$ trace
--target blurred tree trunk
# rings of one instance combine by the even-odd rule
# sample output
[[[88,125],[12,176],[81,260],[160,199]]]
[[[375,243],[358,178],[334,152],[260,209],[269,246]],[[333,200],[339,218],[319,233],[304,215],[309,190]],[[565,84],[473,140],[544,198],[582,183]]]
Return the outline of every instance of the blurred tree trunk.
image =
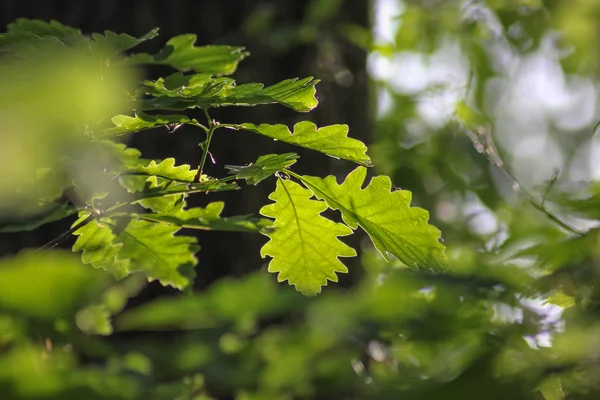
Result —
[[[221,44],[244,45],[253,55],[242,63],[235,77],[240,82],[256,81],[271,84],[292,77],[314,76],[322,81],[317,87],[321,105],[312,114],[299,114],[279,106],[267,106],[245,109],[226,108],[215,110],[213,118],[229,122],[282,123],[290,126],[303,119],[309,119],[320,125],[343,123],[350,125],[350,135],[368,143],[370,137],[369,106],[365,51],[350,43],[342,33],[349,26],[369,27],[369,2],[365,0],[290,0],[228,1],[202,0],[160,1],[156,0],[84,2],[75,0],[5,0],[0,3],[0,18],[4,26],[20,17],[56,20],[79,28],[85,33],[108,30],[140,35],[157,26],[161,28],[159,37],[142,48],[146,51],[157,51],[169,37],[184,33],[198,34],[198,44]],[[322,176],[347,172],[355,166],[317,153],[307,152],[245,132],[219,131],[211,150],[217,162],[207,170],[209,174],[223,174],[223,164],[242,164],[254,161],[261,154],[296,151],[302,156],[296,168],[298,172]],[[197,287],[204,287],[219,276],[243,273],[260,267],[264,262],[259,255],[259,249],[265,240],[259,236],[209,232],[199,234],[200,245]],[[145,156],[159,158],[174,156],[179,162],[197,165],[200,151],[197,143],[203,139],[201,130],[183,129],[172,135],[161,131],[141,134],[132,138],[130,144],[141,149]],[[268,202],[267,197],[274,186],[272,181],[258,187],[245,187],[242,192],[213,195],[192,199],[192,205],[205,205],[208,201],[225,200],[227,215],[257,213],[260,207]],[[20,234],[2,237],[0,253],[15,252],[24,246],[40,245],[56,236],[69,226],[58,222],[33,234]]]

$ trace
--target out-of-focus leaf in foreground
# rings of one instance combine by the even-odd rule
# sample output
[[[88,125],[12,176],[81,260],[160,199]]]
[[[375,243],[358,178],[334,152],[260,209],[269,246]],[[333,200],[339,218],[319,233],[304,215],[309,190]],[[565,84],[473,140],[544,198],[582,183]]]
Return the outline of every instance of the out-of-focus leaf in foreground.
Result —
[[[78,179],[87,180],[90,185],[94,185],[97,170],[92,172],[95,162],[84,160],[93,153],[87,150],[89,140],[85,133],[87,129],[133,105],[126,94],[135,78],[133,72],[112,62],[109,66],[100,61],[107,55],[104,51],[94,51],[81,44],[81,46],[42,48],[26,59],[5,55],[0,66],[0,107],[3,111],[0,117],[0,134],[2,141],[0,148],[0,170],[11,172],[0,174],[0,201],[2,212],[11,215],[35,213],[39,211],[31,203],[37,202],[40,197],[48,197],[50,193],[42,194],[35,191],[43,185],[58,193],[69,186],[67,177],[71,174],[76,174]],[[54,172],[45,176],[45,181],[37,183],[34,189],[24,187],[22,183],[34,180],[40,168]],[[82,158],[77,168],[68,167],[65,160]]]
[[[60,251],[47,251],[43,253],[24,253],[15,257],[0,260],[0,309],[18,315],[25,315],[42,319],[49,319],[73,316],[77,310],[89,300],[98,295],[100,290],[111,278],[102,272],[84,266],[76,255]]]

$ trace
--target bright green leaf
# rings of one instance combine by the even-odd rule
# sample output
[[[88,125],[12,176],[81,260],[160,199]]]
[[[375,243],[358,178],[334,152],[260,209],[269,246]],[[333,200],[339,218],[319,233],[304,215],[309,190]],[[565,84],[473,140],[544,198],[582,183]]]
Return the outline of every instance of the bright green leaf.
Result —
[[[140,220],[131,220],[117,238],[115,242],[123,245],[118,257],[130,260],[129,269],[130,273],[141,271],[151,280],[159,280],[164,286],[169,285],[181,290],[191,284],[193,277],[193,267],[198,263],[194,253],[199,250],[195,238],[184,236],[174,236],[180,229],[179,227],[162,223],[156,223]]]
[[[149,115],[138,111],[133,117],[122,115],[118,115],[112,118],[112,122],[116,126],[105,130],[103,136],[115,136],[127,134],[163,126],[169,129],[175,129],[184,124],[197,124],[197,121],[186,116],[182,115]]]
[[[375,176],[366,188],[362,189],[367,171],[365,167],[358,167],[348,175],[340,186],[333,175],[324,179],[307,176],[299,176],[303,183],[320,199],[325,200],[330,208],[341,211],[344,221],[353,229],[361,226],[371,238],[375,246],[387,261],[392,254],[407,266],[428,268],[434,270],[445,270],[448,264],[444,247],[439,241],[441,233],[438,229],[427,223],[429,216],[428,212],[420,208],[410,207],[412,195],[408,190],[392,190],[391,180],[386,176]]]
[[[234,73],[239,62],[243,60],[249,53],[244,51],[244,47],[222,46],[210,46],[194,47],[197,37],[193,34],[186,34],[174,37],[169,40],[164,48],[157,54],[152,56],[147,54],[135,54],[130,58],[130,62],[136,64],[151,64],[168,65],[181,71],[191,71],[208,73],[216,75],[228,75]]]
[[[134,194],[136,201],[144,207],[158,213],[170,212],[184,205],[182,195],[187,195],[195,193],[203,193],[228,191],[241,189],[234,183],[222,183],[213,178],[204,183],[193,184],[185,183],[175,183],[168,186],[155,177],[150,177],[147,182],[143,183],[144,188]],[[139,177],[121,177],[124,178],[141,178]],[[140,187],[137,183],[135,187]]]
[[[184,164],[179,166],[175,166],[175,158],[167,158],[158,164],[153,160],[146,166],[138,165],[134,171],[137,172],[170,180],[173,180],[185,182],[193,182],[198,171],[191,169],[190,165]]]
[[[274,174],[283,170],[296,163],[298,155],[294,153],[286,153],[284,154],[270,154],[259,157],[256,162],[243,166],[225,165],[225,168],[228,170],[229,174],[236,175],[236,179],[245,179],[248,184],[255,185]]]
[[[284,125],[279,124],[275,125],[262,124],[258,125],[247,123],[235,126],[242,129],[254,132],[278,140],[324,153],[330,156],[355,162],[362,165],[369,166],[371,165],[370,157],[366,155],[367,148],[361,141],[347,137],[348,131],[348,125],[334,125],[323,127],[318,129],[314,123],[306,121],[295,124],[293,133]]]
[[[343,224],[335,223],[320,215],[327,207],[326,202],[310,200],[313,194],[294,182],[279,179],[275,190],[268,198],[276,202],[263,207],[259,212],[264,216],[275,218],[274,231],[266,234],[270,239],[261,249],[261,257],[272,256],[268,268],[269,272],[278,273],[278,282],[287,281],[306,295],[317,295],[328,280],[338,282],[337,272],[346,273],[347,269],[337,257],[349,257],[356,256],[356,251],[339,240],[338,236],[348,236],[353,232]]]
[[[142,219],[173,224],[185,228],[207,230],[229,231],[250,232],[266,232],[272,224],[270,220],[248,216],[221,217],[220,215],[224,207],[224,202],[214,202],[209,204],[204,208],[199,207],[186,210],[178,210],[165,214],[145,214],[139,215]]]
[[[134,195],[140,205],[157,213],[170,212],[177,208],[181,208],[185,204],[182,196],[193,193],[236,190],[238,186],[234,183],[222,183],[213,178],[207,178],[201,183],[193,183],[197,172],[186,164],[175,166],[175,159],[168,158],[158,164],[152,160],[147,166],[139,165],[132,169],[123,173],[119,178],[122,185]]]
[[[551,296],[546,299],[546,304],[554,304],[563,308],[568,308],[576,305],[576,301],[574,297],[568,295],[561,291],[555,291]]]
[[[196,79],[192,74],[186,78],[189,84],[183,83],[180,76],[176,82],[181,85],[169,87],[159,81],[146,83],[151,89],[148,94],[155,95],[160,92],[159,97],[141,101],[143,110],[183,110],[191,108],[201,108],[206,109],[212,106],[252,106],[264,104],[280,104],[300,112],[308,112],[317,106],[318,102],[315,96],[316,91],[315,86],[319,81],[310,77],[302,79],[288,79],[268,87],[258,83],[241,84],[236,86],[235,81],[227,78],[208,79],[205,74]]]
[[[123,246],[122,243],[115,243],[116,236],[108,225],[94,219],[75,231],[73,234],[78,237],[72,248],[74,252],[82,251],[81,259],[85,264],[90,264],[95,268],[100,268],[109,272],[119,280],[130,274],[129,267],[129,260],[123,259],[119,254]],[[73,225],[78,224],[81,220],[86,218],[90,215],[86,213]]]
[[[183,194],[173,195],[169,195],[163,191],[167,186],[171,189],[179,188],[184,191],[188,190],[188,186],[175,185],[171,185],[172,181],[193,182],[196,172],[190,168],[187,164],[175,166],[175,158],[168,158],[158,164],[153,160],[146,166],[138,165],[134,168],[122,174],[120,181],[123,186],[131,192],[136,194],[139,204],[156,212],[165,212],[170,211],[179,205],[183,205]],[[159,196],[157,193],[163,193]]]

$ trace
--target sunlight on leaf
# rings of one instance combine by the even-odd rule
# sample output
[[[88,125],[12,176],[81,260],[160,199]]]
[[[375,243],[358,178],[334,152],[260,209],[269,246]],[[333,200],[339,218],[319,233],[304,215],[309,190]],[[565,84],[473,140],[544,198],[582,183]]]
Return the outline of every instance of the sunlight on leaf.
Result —
[[[263,207],[259,212],[264,216],[275,218],[274,231],[266,234],[270,239],[261,249],[261,257],[272,256],[268,268],[269,272],[278,273],[278,282],[287,281],[306,295],[317,295],[328,280],[335,282],[339,281],[336,273],[344,273],[348,271],[338,257],[356,257],[356,251],[339,240],[338,237],[352,234],[351,230],[343,224],[332,222],[320,214],[327,209],[326,202],[310,200],[313,194],[296,183],[279,179],[275,190],[269,197],[274,203]]]
[[[199,76],[191,75],[187,76],[179,75],[175,78],[145,82],[148,87],[147,94],[159,97],[141,100],[143,110],[185,110],[191,108],[201,108],[205,109],[215,106],[251,106],[267,104],[280,104],[299,112],[309,112],[317,106],[318,101],[315,97],[316,90],[315,85],[320,81],[309,77],[302,79],[288,79],[267,87],[259,83],[253,83],[236,85],[234,80],[227,78],[211,78],[203,74]]]
[[[82,252],[81,258],[84,263],[90,264],[95,268],[100,268],[110,272],[116,279],[121,279],[129,275],[129,260],[119,257],[119,253],[123,247],[122,243],[115,243],[116,236],[108,225],[102,223],[95,220],[93,220],[88,223],[77,230],[73,234],[78,237],[72,248],[74,252]],[[79,221],[73,223],[75,225],[80,221],[88,217],[89,213],[83,213]]]
[[[371,166],[370,157],[366,155],[367,147],[361,141],[347,137],[348,131],[348,125],[334,125],[322,127],[318,129],[314,123],[307,121],[296,123],[293,129],[293,133],[289,130],[287,126],[279,124],[275,125],[262,124],[258,125],[247,123],[236,125],[238,128],[254,132],[281,141],[324,153],[330,156],[355,162],[362,165]]]
[[[196,170],[192,170],[190,166],[186,164],[175,166],[175,158],[167,158],[158,164],[153,160],[146,166],[139,165],[136,167],[135,172],[143,173],[149,175],[153,175],[161,178],[186,182],[193,182],[195,176],[197,172]]]
[[[116,243],[123,244],[118,256],[130,261],[129,269],[130,273],[141,271],[151,280],[158,280],[165,286],[169,285],[181,290],[191,284],[194,276],[193,267],[198,263],[194,253],[199,250],[195,238],[184,236],[174,236],[181,228],[163,223],[156,223],[140,220],[131,220],[117,238]]]
[[[132,133],[163,126],[172,129],[188,123],[197,124],[195,120],[183,115],[149,115],[138,111],[133,117],[122,115],[118,115],[112,118],[112,121],[115,126],[111,128],[104,130],[102,136],[117,136]]]
[[[366,168],[358,167],[348,175],[340,186],[333,175],[324,179],[308,176],[299,176],[303,183],[320,199],[325,200],[330,208],[341,211],[344,221],[354,230],[360,225],[371,238],[375,246],[387,261],[390,253],[409,267],[421,267],[439,271],[448,268],[448,262],[445,253],[445,248],[439,241],[441,233],[437,228],[427,223],[429,216],[428,211],[415,207],[410,207],[412,196],[410,192],[405,190],[392,190],[391,180],[386,176],[375,176],[366,188],[362,189],[367,172]]]

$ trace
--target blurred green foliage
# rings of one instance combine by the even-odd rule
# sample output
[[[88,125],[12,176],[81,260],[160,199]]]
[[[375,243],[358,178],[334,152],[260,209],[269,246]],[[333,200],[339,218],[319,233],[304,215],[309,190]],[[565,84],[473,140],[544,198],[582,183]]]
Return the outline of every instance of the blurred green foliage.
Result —
[[[523,96],[540,88],[518,78],[520,73],[547,74],[525,63],[535,57],[546,57],[556,72],[541,84],[550,86],[558,80],[593,84],[598,71],[599,3],[592,0],[379,1],[375,5],[376,34],[385,16],[391,16],[385,38],[353,28],[343,31],[370,50],[377,115],[374,121],[376,136],[370,151],[378,172],[391,175],[393,183],[413,192],[413,202],[429,210],[444,239],[453,268],[440,275],[406,267],[396,260],[386,261],[370,245],[363,248],[361,261],[365,276],[351,289],[334,288],[315,298],[305,298],[262,271],[241,278],[220,280],[205,292],[168,297],[122,310],[146,283],[142,276],[132,275],[118,282],[61,251],[28,252],[0,261],[0,399],[263,399],[596,399],[600,397],[600,293],[600,246],[597,157],[593,118],[581,116],[565,102],[530,125],[526,121],[544,107],[543,103],[518,104],[498,88],[518,88]],[[68,95],[64,103],[53,103],[52,121],[27,119],[39,129],[56,129],[73,120]],[[3,186],[10,185],[11,174],[32,166],[22,161],[33,156],[10,152],[2,156]],[[540,150],[528,158],[519,142],[540,133],[559,150],[551,154]],[[334,18],[338,1],[313,2],[312,19]],[[25,102],[27,114],[46,115],[44,96]],[[93,102],[110,93],[111,86],[95,87],[88,111],[107,111]],[[4,80],[7,105],[24,78]],[[247,27],[256,30],[269,25],[269,15],[255,14]],[[559,171],[539,170],[554,153],[560,160]],[[458,64],[448,77],[430,67]],[[567,126],[552,118],[561,113],[578,120]],[[435,78],[413,86],[422,74],[422,67]],[[450,94],[433,113],[427,105]],[[310,23],[299,29],[309,43]],[[89,90],[85,83],[72,83],[77,90]],[[39,146],[49,158],[55,148]],[[49,85],[47,95],[53,100],[56,89]],[[16,202],[2,198],[2,207]],[[401,60],[417,62],[417,69]],[[94,114],[76,113],[93,120]],[[284,40],[273,33],[269,40]],[[499,105],[500,96],[510,99]]]

